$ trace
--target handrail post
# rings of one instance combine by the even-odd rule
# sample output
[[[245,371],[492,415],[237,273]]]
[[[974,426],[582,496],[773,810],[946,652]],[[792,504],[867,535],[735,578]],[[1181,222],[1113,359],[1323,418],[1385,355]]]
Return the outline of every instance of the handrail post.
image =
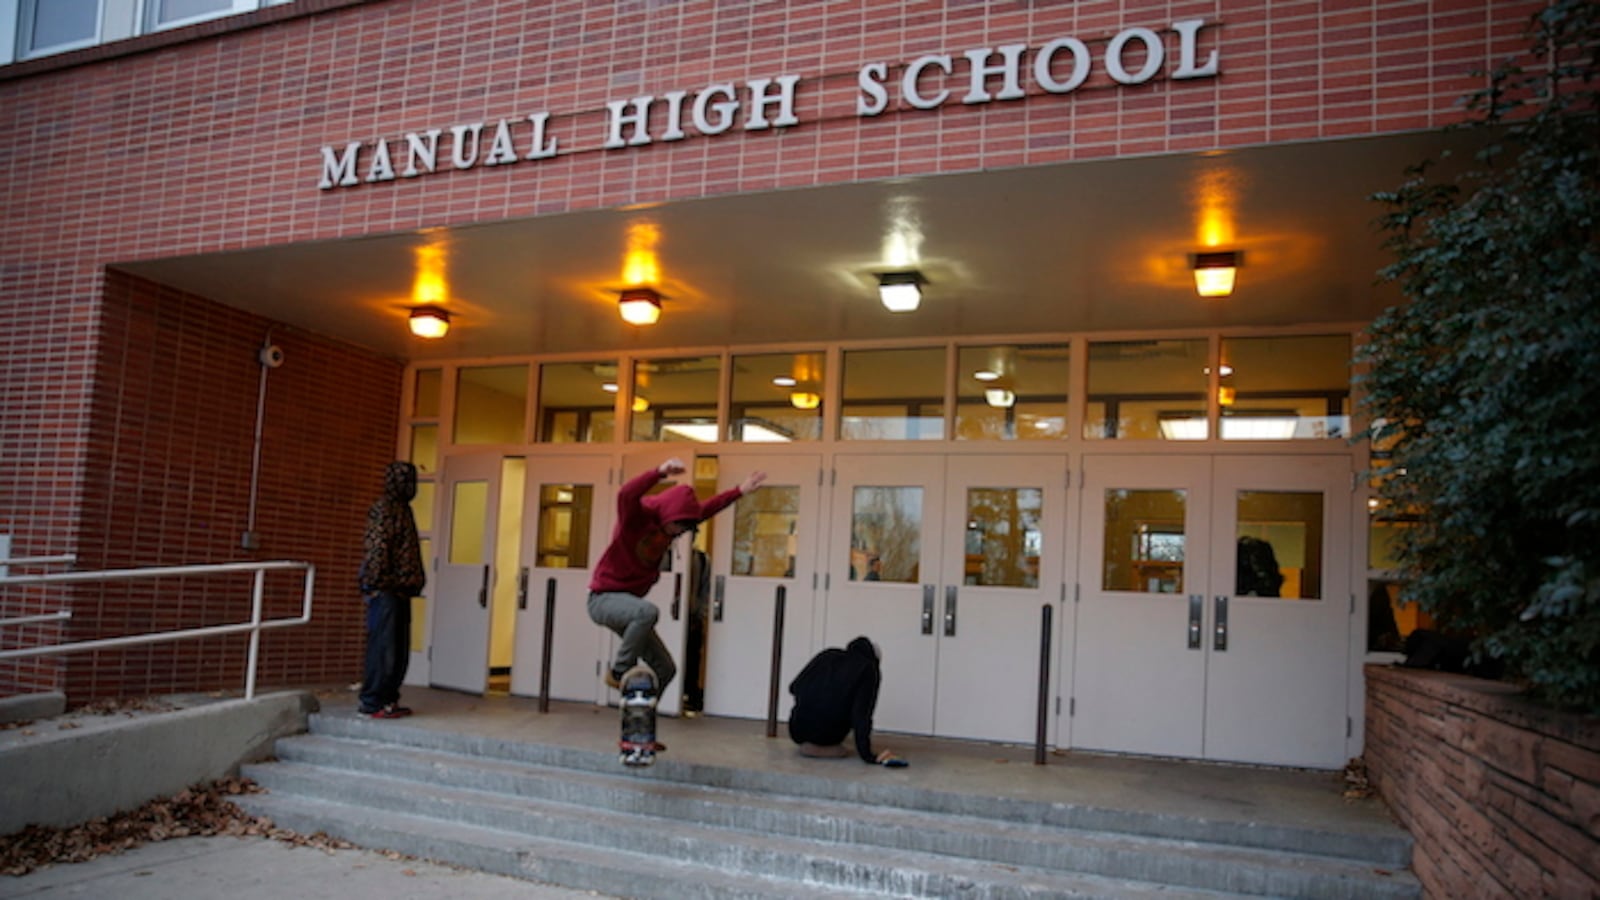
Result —
[[[766,736],[772,738],[777,736],[777,714],[781,674],[782,647],[786,601],[786,586],[778,585],[775,592],[774,616],[768,710]]]
[[[265,572],[261,567],[254,571],[252,598],[252,613],[247,666],[247,676],[244,699],[249,700],[253,699],[256,681],[256,673],[261,633]]]
[[[1053,607],[1049,604],[1044,604],[1041,609],[1041,626],[1039,672],[1035,750],[1034,759],[1035,765],[1044,765],[1046,761],[1046,749],[1050,664],[1051,636],[1053,613]]]

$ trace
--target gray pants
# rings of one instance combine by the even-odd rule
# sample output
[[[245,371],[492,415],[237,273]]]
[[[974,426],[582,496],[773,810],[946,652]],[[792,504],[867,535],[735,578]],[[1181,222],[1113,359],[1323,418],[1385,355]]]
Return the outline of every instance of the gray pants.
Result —
[[[625,592],[598,592],[589,594],[587,608],[591,620],[615,632],[620,638],[613,664],[613,671],[623,672],[641,659],[654,670],[658,681],[658,692],[663,692],[676,675],[676,667],[670,653],[657,634],[654,627],[659,617],[659,610],[653,603]]]

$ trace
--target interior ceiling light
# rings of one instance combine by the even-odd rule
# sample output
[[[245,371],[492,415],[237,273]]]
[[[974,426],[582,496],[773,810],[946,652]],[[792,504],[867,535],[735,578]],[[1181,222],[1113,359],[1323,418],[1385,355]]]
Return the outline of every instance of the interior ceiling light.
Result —
[[[1227,297],[1233,292],[1237,268],[1242,264],[1242,253],[1237,251],[1211,251],[1193,254],[1191,258],[1191,266],[1194,272],[1197,293],[1202,297]]]
[[[796,385],[797,381],[794,377],[788,376],[777,376],[772,379],[771,383],[776,386],[783,387],[792,387]]]
[[[981,382],[991,382],[1000,379],[1000,373],[990,370],[980,370],[973,373],[973,378]]]
[[[881,302],[889,311],[898,313],[915,311],[920,305],[920,287],[927,282],[917,270],[881,273],[878,276]]]
[[[411,311],[409,321],[410,331],[417,337],[428,339],[442,338],[448,331],[450,327],[449,313],[445,309],[429,305],[415,308]]]
[[[650,287],[638,287],[620,291],[619,308],[621,318],[627,323],[638,326],[653,324],[659,320],[661,313],[661,295]]]
[[[650,404],[647,398],[637,395],[632,399],[631,408],[633,412],[645,412],[650,408]]]
[[[797,391],[790,394],[790,402],[793,407],[800,410],[812,410],[817,408],[820,404],[821,399],[818,393],[807,391]]]
[[[1013,391],[1002,388],[990,388],[985,390],[985,399],[989,406],[996,408],[1011,408],[1015,403],[1016,398]]]

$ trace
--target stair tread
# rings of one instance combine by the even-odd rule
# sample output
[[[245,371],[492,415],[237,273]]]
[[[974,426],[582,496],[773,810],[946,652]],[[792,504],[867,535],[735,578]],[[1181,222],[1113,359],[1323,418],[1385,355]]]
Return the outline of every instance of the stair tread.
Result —
[[[526,856],[563,871],[529,875],[501,858],[475,861],[472,840],[450,848],[450,862],[631,896],[656,890],[643,872],[658,872],[670,861],[686,880],[661,889],[664,896],[714,899],[795,895],[796,886],[823,892],[804,896],[980,896],[1018,900],[1059,896],[1297,896],[1330,900],[1412,900],[1422,893],[1413,873],[1390,857],[1410,852],[1408,843],[1364,825],[1350,831],[1232,819],[1222,822],[1146,809],[1097,808],[1036,799],[930,789],[896,780],[833,778],[667,759],[647,770],[622,770],[614,753],[580,746],[533,742],[315,715],[309,733],[278,740],[278,761],[244,768],[270,792],[257,805],[277,804],[314,829],[318,816],[376,845],[416,853],[442,825],[495,832]],[[619,859],[592,885],[581,870]],[[686,888],[713,871],[733,881]],[[387,830],[382,822],[411,822],[415,829]]]
[[[782,794],[754,794],[727,788],[658,781],[641,782],[635,775],[578,771],[541,764],[469,756],[448,751],[357,742],[370,746],[382,746],[387,760],[405,759],[417,764],[447,767],[470,760],[472,767],[504,775],[531,777],[558,775],[569,789],[580,784],[597,787],[648,784],[650,793],[658,797],[670,796],[685,801],[777,810],[793,815],[811,815],[826,820],[847,819],[851,822],[939,831],[979,832],[1021,840],[1106,849],[1144,848],[1160,853],[1202,855],[1236,864],[1274,865],[1304,871],[1314,870],[1351,877],[1374,877],[1371,864],[1339,857],[1303,854],[1265,848],[1245,847],[1123,832],[1101,831],[1000,820],[984,817],[928,812]],[[284,747],[336,748],[354,739],[309,735],[281,743]],[[554,803],[564,802],[553,798],[537,798]]]
[[[857,803],[877,808],[913,809],[937,815],[958,815],[1096,832],[1127,833],[1185,841],[1302,853],[1315,846],[1315,855],[1390,868],[1405,868],[1410,855],[1411,838],[1400,829],[1350,831],[1235,820],[1216,820],[1144,810],[1110,809],[1012,797],[979,797],[927,788],[888,784],[869,785],[818,776],[785,775],[778,781],[763,773],[666,759],[636,776],[648,781],[712,786],[760,795],[804,796],[833,803]],[[375,728],[369,723],[320,714],[310,717],[313,735],[356,740],[380,740],[384,745],[456,753],[510,762],[611,775],[617,772],[615,754],[582,748],[460,736],[413,726]]]
[[[1158,868],[1159,883],[1196,890],[1237,889],[1255,893],[1284,893],[1284,887],[1311,879],[1322,885],[1335,885],[1345,896],[1408,893],[1405,881],[1341,861],[1312,861],[1248,850],[1236,853],[1218,847],[1197,862],[1201,875],[1192,875],[1171,857],[1176,842],[1159,839],[1149,842],[1109,837],[1099,839],[1103,850],[1142,854],[1118,871],[966,855],[921,848],[851,843],[851,835],[802,835],[728,827],[649,815],[637,809],[620,810],[314,764],[289,760],[245,770],[269,789],[300,790],[401,809],[436,808],[483,820],[515,819],[523,828],[585,835],[623,847],[656,846],[657,852],[685,854],[731,866],[763,865],[761,860],[823,859],[864,870],[887,865],[957,880],[976,876],[1005,881],[1020,871],[1042,878],[1091,878],[1152,884],[1135,871],[1142,860]],[[594,778],[590,773],[531,772],[535,767],[387,747],[381,748],[388,766],[403,769],[408,758],[431,757],[430,768],[520,768],[533,777]],[[846,831],[856,816],[876,816],[908,833],[924,828],[961,832],[964,822],[940,822],[936,816],[856,809],[833,809],[822,812]],[[1084,836],[1052,836],[1035,827],[973,821],[971,825],[1011,832],[1067,862],[1080,857]],[[616,777],[617,786],[635,791],[643,804],[664,793],[701,796],[724,791]],[[740,803],[736,795],[716,798],[718,803]],[[746,802],[771,802],[769,798],[744,798]],[[807,802],[798,798],[780,798],[798,805]]]
[[[331,823],[336,835],[341,824],[354,824],[398,836],[405,834],[422,836],[430,843],[451,842],[514,855],[520,860],[520,871],[503,873],[560,884],[560,872],[546,868],[552,858],[563,864],[622,871],[630,876],[664,882],[660,896],[685,897],[688,885],[704,885],[711,893],[742,890],[769,891],[771,896],[818,897],[884,896],[881,891],[851,889],[787,879],[772,878],[612,848],[597,848],[584,844],[407,813],[376,810],[307,797],[267,793],[242,797],[250,811],[280,820],[289,812]],[[1214,891],[1177,889],[1170,886],[1090,875],[1032,871],[1020,867],[988,866],[980,873],[970,861],[945,861],[899,851],[856,852],[833,845],[826,850],[830,857],[859,855],[880,863],[887,857],[897,857],[915,864],[913,871],[957,877],[1003,883],[1016,895],[1047,897],[1102,897],[1223,898],[1237,895]]]

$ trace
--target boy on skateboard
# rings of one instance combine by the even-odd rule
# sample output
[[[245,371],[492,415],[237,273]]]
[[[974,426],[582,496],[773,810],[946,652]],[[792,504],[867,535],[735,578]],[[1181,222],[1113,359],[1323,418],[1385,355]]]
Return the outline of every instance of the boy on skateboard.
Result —
[[[659,696],[676,674],[676,663],[654,629],[660,610],[643,597],[659,579],[663,558],[675,537],[695,530],[700,523],[733,503],[739,497],[755,491],[766,478],[765,472],[753,472],[738,486],[700,503],[690,485],[678,484],[648,497],[646,493],[665,478],[687,471],[681,459],[672,458],[626,482],[618,492],[618,517],[610,543],[595,566],[586,608],[592,621],[614,631],[620,638],[611,667],[604,679],[610,687],[621,688],[624,675],[642,660],[655,675],[654,696]],[[654,742],[654,750],[666,749],[658,742]]]

